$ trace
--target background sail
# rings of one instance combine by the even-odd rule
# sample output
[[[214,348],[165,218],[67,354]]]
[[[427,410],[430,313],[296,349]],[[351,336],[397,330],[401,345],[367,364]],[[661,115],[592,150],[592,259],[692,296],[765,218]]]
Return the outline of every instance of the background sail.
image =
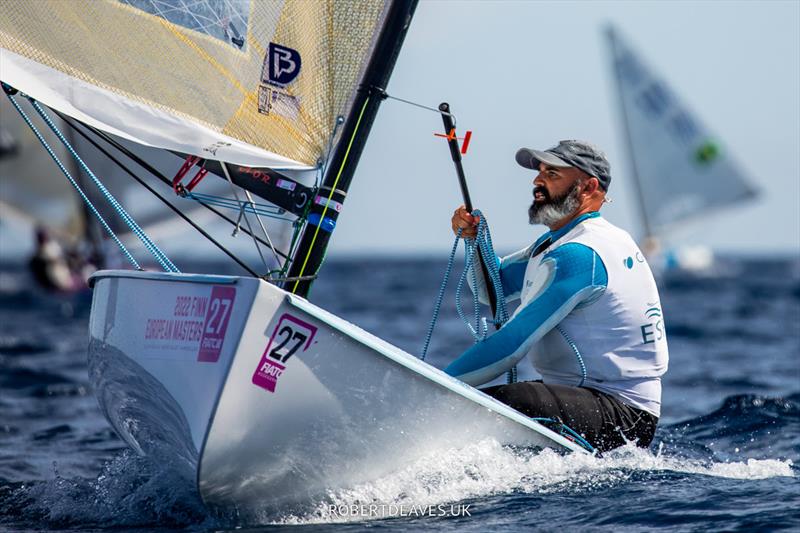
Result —
[[[0,224],[14,220],[14,228],[24,231],[13,236],[23,246],[33,242],[30,232],[35,226],[43,226],[68,248],[100,247],[100,253],[114,260],[117,253],[115,244],[103,242],[107,236],[71,185],[5,96],[0,95],[0,133],[4,147],[0,154]],[[189,227],[118,166],[52,112],[51,117],[86,163],[143,228],[153,237],[163,239],[185,233]],[[96,187],[87,173],[78,166],[58,139],[39,118],[26,100],[17,96],[16,101],[23,108],[111,228],[129,247],[136,248],[142,244]],[[167,200],[195,222],[215,223],[216,217],[197,203],[169,193],[159,181],[133,164],[130,169],[141,179],[162,192]],[[122,145],[162,173],[171,177],[183,161],[171,152],[134,143],[117,138]],[[230,186],[226,181],[205,179],[197,189],[205,194],[222,196],[230,193]],[[265,222],[275,243],[285,248],[291,228],[286,223],[278,224],[269,219]],[[123,155],[112,150],[112,155],[127,162]],[[95,142],[101,140],[90,135]]]
[[[0,161],[0,220],[11,218],[22,220],[33,225],[42,225],[48,227],[50,231],[71,242],[76,242],[83,236],[86,230],[81,202],[74,190],[66,179],[53,179],[55,173],[59,172],[52,159],[43,149],[39,141],[20,117],[6,97],[0,93],[0,128],[12,149],[6,151]],[[68,160],[67,153],[54,134],[45,128],[39,128],[61,160]]]
[[[247,0],[101,0],[90,2],[75,0],[42,0],[34,2],[9,2],[0,11],[0,75],[4,81],[48,105],[93,126],[143,144],[243,165],[295,168],[315,167],[327,148],[337,115],[346,115],[354,92],[386,13],[384,0],[255,1]]]
[[[643,213],[649,227],[653,231],[686,218],[702,214],[711,209],[731,205],[755,195],[755,190],[720,144],[676,96],[663,80],[659,79],[631,50],[612,28],[608,33],[623,109],[623,114],[630,140],[630,150],[640,188]]]

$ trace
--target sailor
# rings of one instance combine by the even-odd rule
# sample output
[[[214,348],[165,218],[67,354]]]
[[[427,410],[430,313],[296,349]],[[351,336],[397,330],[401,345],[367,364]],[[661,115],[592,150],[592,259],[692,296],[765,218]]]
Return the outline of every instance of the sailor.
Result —
[[[81,286],[71,271],[65,254],[61,246],[50,234],[44,226],[37,226],[35,230],[36,249],[29,262],[29,269],[35,281],[44,289],[60,292],[73,292]]]
[[[599,451],[608,450],[632,441],[643,448],[651,444],[660,414],[662,376],[668,368],[668,350],[662,309],[656,284],[645,258],[629,234],[604,219],[598,212],[605,201],[611,179],[609,162],[601,151],[584,141],[566,140],[545,151],[522,148],[516,153],[516,163],[537,173],[533,183],[533,199],[528,211],[530,224],[545,224],[550,230],[529,246],[500,260],[500,279],[507,301],[521,300],[511,319],[500,330],[470,348],[444,370],[473,386],[484,384],[508,371],[527,354],[542,380],[487,387],[483,391],[528,416],[559,421],[579,433]],[[475,237],[478,220],[461,205],[452,216],[452,228],[464,238]],[[489,303],[485,280],[478,272],[475,290],[483,303]]]

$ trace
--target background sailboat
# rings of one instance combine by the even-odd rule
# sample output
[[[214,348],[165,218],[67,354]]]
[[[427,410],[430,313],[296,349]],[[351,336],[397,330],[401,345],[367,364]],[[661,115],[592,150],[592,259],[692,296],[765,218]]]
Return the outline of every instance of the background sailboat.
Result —
[[[88,289],[85,281],[90,273],[103,265],[103,237],[98,233],[95,221],[69,183],[62,179],[52,179],[57,169],[30,129],[19,117],[9,101],[4,98],[0,102],[0,128],[7,147],[0,156],[0,222],[3,226],[4,239],[10,239],[15,231],[21,234],[27,245],[36,247],[28,255],[32,277],[42,288],[60,293],[62,297]],[[67,149],[56,145],[57,137],[51,133],[47,137],[60,157],[67,158]],[[81,183],[83,178],[76,166],[70,168]],[[59,125],[63,126],[63,122],[57,119]]]
[[[99,268],[123,267],[123,258],[79,195],[59,171],[32,131],[19,116],[7,98],[0,100],[0,123],[7,146],[0,158],[0,222],[3,226],[4,252],[5,259],[22,254],[18,261],[35,255],[37,233],[45,232],[69,261],[75,279],[58,292],[79,292],[87,289],[86,280],[91,272]],[[53,121],[68,139],[72,147],[149,234],[162,241],[181,243],[190,227],[179,220],[134,179],[90,142],[103,142],[95,136],[82,136],[69,122],[53,115]],[[49,144],[114,231],[129,248],[139,252],[140,242],[93,186],[90,177],[69,155],[54,133],[44,130],[44,134]],[[172,176],[184,161],[180,156],[164,150],[137,144],[115,136],[115,141],[166,175]],[[217,218],[198,204],[170,195],[168,199],[196,222],[210,224]],[[285,247],[291,234],[289,225],[266,218],[264,222],[278,247]],[[212,195],[230,194],[229,184],[217,179],[209,179],[197,191]],[[154,188],[162,185],[138,168],[138,177]],[[30,105],[22,99],[17,99],[28,114],[35,114]],[[201,245],[198,254],[208,254],[208,247]],[[180,246],[168,246],[177,250],[182,251]],[[53,289],[49,283],[42,288]],[[250,243],[240,243],[240,248]]]
[[[52,179],[57,170],[46,153],[42,153],[41,145],[26,124],[17,118],[16,112],[7,99],[3,98],[0,102],[0,125],[10,148],[0,158],[0,175],[3,179],[0,183],[0,205],[2,209],[0,216],[4,220],[14,219],[27,221],[29,225],[42,224],[47,226],[62,238],[74,243],[87,232],[86,221],[82,212],[82,203],[65,179]],[[57,147],[57,151],[62,158],[67,156],[64,147]],[[54,145],[58,142],[55,135],[49,133],[48,138]]]
[[[675,242],[676,229],[695,219],[711,215],[717,209],[731,207],[757,197],[757,191],[722,145],[675,94],[670,87],[649,68],[644,63],[613,27],[608,27],[606,33],[619,95],[621,117],[638,205],[644,230],[638,240],[656,270],[675,268],[696,271],[707,271],[713,266],[713,253],[705,247]]]

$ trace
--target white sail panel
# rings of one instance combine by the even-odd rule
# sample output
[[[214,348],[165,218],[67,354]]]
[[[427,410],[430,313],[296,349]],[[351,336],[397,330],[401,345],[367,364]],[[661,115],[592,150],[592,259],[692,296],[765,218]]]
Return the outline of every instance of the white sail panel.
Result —
[[[737,203],[755,195],[755,191],[737,165],[725,151],[716,138],[678,98],[662,79],[658,78],[632,51],[611,28],[608,33],[622,104],[623,116],[630,139],[630,147],[635,173],[639,183],[645,219],[650,228],[654,230],[687,218],[703,214],[709,210]]]
[[[100,0],[92,2],[70,0],[7,3],[0,12],[0,76],[3,81],[53,107],[91,125],[140,143],[249,166],[306,168],[317,165],[329,143],[337,115],[345,114],[387,10],[383,0],[304,1],[196,0]]]

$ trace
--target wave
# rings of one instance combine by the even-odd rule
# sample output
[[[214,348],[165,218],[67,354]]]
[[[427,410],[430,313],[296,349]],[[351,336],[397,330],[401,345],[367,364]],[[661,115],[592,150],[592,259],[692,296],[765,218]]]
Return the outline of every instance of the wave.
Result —
[[[172,468],[169,460],[155,460],[138,456],[132,450],[125,450],[106,464],[96,479],[62,477],[56,469],[54,479],[27,483],[0,484],[0,508],[7,509],[0,516],[0,523],[8,526],[27,528],[33,525],[54,529],[75,528],[85,529],[119,527],[167,528],[206,524],[213,528],[213,519],[206,512],[198,496],[193,490],[191,481],[181,477],[178,470]]]
[[[739,395],[728,397],[719,408],[708,414],[661,428],[651,449],[640,449],[631,444],[604,454],[603,458],[576,454],[563,456],[549,449],[539,453],[505,447],[492,440],[478,442],[462,448],[436,452],[389,476],[345,490],[328,493],[327,500],[316,502],[309,514],[283,516],[272,523],[301,524],[360,521],[402,515],[402,511],[414,508],[438,509],[443,505],[507,494],[539,495],[584,492],[620,486],[627,482],[667,475],[678,479],[687,475],[750,481],[797,476],[797,451],[800,447],[800,392],[784,398],[773,398],[755,395]]]
[[[734,395],[725,399],[721,407],[710,413],[665,427],[657,433],[656,439],[671,449],[673,454],[688,456],[709,454],[718,460],[725,461],[746,458],[797,458],[800,447],[800,392],[784,397],[775,398],[750,394]]]
[[[38,340],[23,338],[11,335],[2,335],[0,338],[0,354],[10,356],[31,355],[49,352],[55,348],[52,345]]]
[[[0,365],[0,387],[5,389],[16,390],[28,389],[29,390],[37,390],[51,386],[65,386],[73,384],[72,380],[60,374],[19,366]]]
[[[725,428],[729,432],[735,432],[745,426],[751,426],[756,422],[781,420],[785,422],[800,420],[800,392],[784,397],[774,398],[760,395],[748,394],[733,395],[726,398],[721,407],[711,413],[669,426],[673,428],[679,427],[691,432],[694,432],[703,428],[720,428],[720,422],[726,423]],[[731,421],[739,423],[732,425],[726,424]]]
[[[602,458],[586,455],[561,455],[551,450],[545,450],[539,453],[511,449],[491,440],[484,440],[459,449],[435,452],[411,464],[406,468],[389,476],[345,490],[330,493],[325,501],[316,502],[309,514],[285,516],[272,523],[285,524],[304,524],[359,521],[397,516],[401,509],[450,507],[455,502],[473,501],[503,494],[547,494],[584,492],[605,489],[647,476],[666,473],[701,475],[741,480],[758,480],[776,477],[792,477],[796,475],[791,460],[749,460],[741,462],[717,463],[669,456],[663,449],[655,453],[630,444],[606,454]],[[370,504],[377,507],[378,513],[370,514]],[[367,509],[367,513],[350,511]]]
[[[629,445],[606,454],[603,458],[586,455],[561,455],[551,450],[539,452],[509,448],[489,438],[463,447],[433,451],[399,471],[368,483],[329,493],[325,499],[309,503],[307,512],[301,515],[262,515],[259,524],[292,525],[359,522],[407,515],[415,509],[442,512],[469,511],[470,502],[505,495],[534,495],[556,497],[560,494],[575,494],[603,491],[648,478],[659,479],[672,474],[676,483],[687,476],[699,475],[738,480],[760,480],[778,477],[796,477],[795,468],[790,460],[754,460],[720,463],[673,457],[663,450],[655,453]],[[46,525],[51,528],[138,527],[168,527],[233,528],[243,525],[233,516],[213,516],[204,508],[190,481],[182,477],[165,461],[155,461],[137,456],[127,449],[107,464],[96,479],[67,479],[59,475],[48,481],[0,486],[0,505],[8,510],[0,521],[9,526]]]
[[[762,458],[733,451],[741,440],[749,441],[759,428],[793,428],[800,413],[800,393],[782,399],[743,395],[729,397],[720,408],[706,415],[662,428],[652,449],[640,449],[631,444],[597,457],[580,454],[563,455],[551,450],[542,451],[504,446],[492,439],[430,451],[401,470],[366,483],[331,492],[309,504],[301,514],[263,514],[257,518],[260,524],[294,525],[360,522],[397,516],[408,516],[410,510],[455,512],[476,502],[486,508],[487,501],[502,500],[498,505],[513,505],[514,498],[541,498],[551,502],[566,497],[597,496],[614,492],[638,494],[643,483],[657,492],[686,485],[687,481],[701,476],[713,480],[732,480],[753,484],[776,478],[797,478],[800,472],[791,457],[776,453],[774,443],[762,447]],[[51,528],[150,527],[234,528],[244,525],[236,515],[212,515],[204,508],[191,480],[174,457],[146,458],[127,449],[108,462],[96,479],[62,477],[56,473],[55,479],[19,484],[0,484],[0,508],[9,509],[0,514],[0,524],[21,527],[44,525]],[[718,447],[726,449],[729,456],[719,453]]]

